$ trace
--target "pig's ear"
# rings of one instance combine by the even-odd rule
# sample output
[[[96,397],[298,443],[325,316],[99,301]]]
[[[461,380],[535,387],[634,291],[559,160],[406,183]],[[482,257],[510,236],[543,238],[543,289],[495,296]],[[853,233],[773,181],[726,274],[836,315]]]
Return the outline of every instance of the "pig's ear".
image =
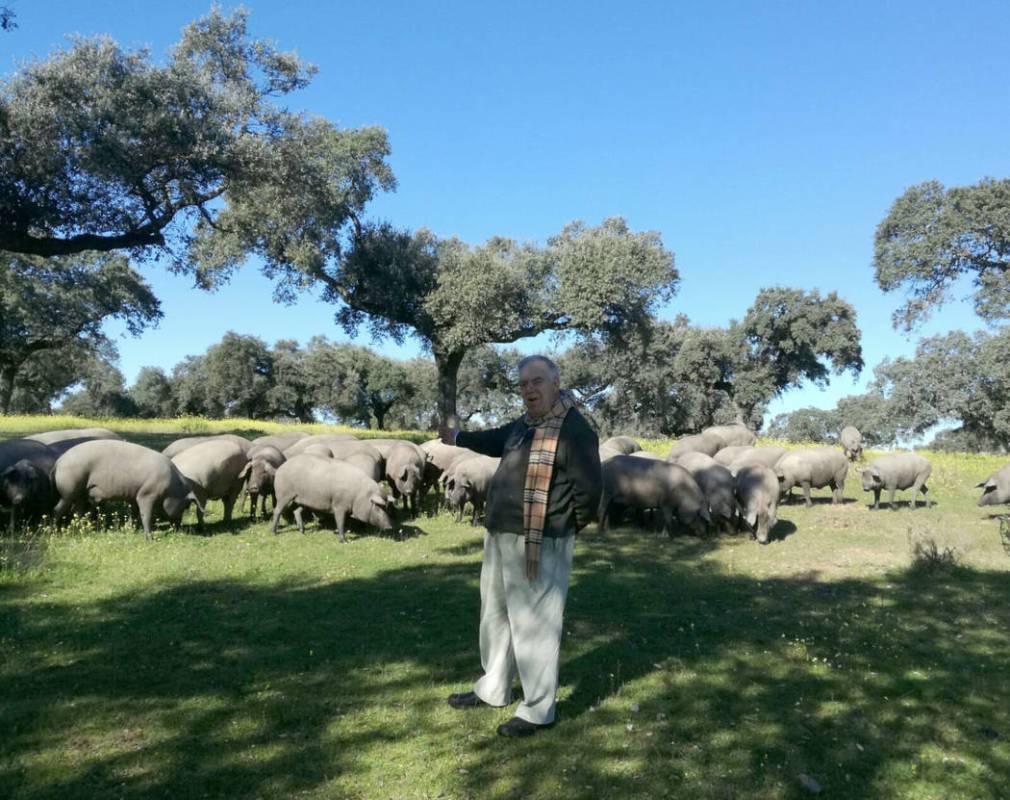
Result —
[[[369,499],[372,504],[385,508],[387,504],[387,500],[382,494],[375,493],[370,495]]]
[[[749,527],[754,528],[756,527],[757,519],[757,508],[751,510],[751,511],[744,516],[745,521]]]
[[[237,477],[239,478],[243,478],[247,477],[249,473],[251,468],[252,462],[247,462],[247,463]]]
[[[699,517],[707,523],[710,524],[712,521],[709,509],[703,506],[699,512]]]
[[[406,466],[405,466],[402,471],[400,478],[401,481],[406,481],[408,477],[409,471],[408,467]]]
[[[271,476],[276,476],[277,468],[271,464],[265,462],[263,466],[265,473]]]
[[[997,487],[996,480],[989,480],[978,484],[976,488],[983,488],[983,495],[995,491]]]

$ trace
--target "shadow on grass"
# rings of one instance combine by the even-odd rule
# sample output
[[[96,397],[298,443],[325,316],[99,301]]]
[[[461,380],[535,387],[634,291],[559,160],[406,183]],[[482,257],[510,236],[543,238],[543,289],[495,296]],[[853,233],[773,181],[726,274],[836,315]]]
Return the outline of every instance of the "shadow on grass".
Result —
[[[383,747],[422,736],[435,761],[451,747],[465,749],[468,768],[447,778],[450,797],[542,796],[562,764],[578,762],[580,796],[659,796],[679,786],[690,797],[777,796],[806,796],[793,775],[814,774],[829,797],[884,797],[905,781],[945,786],[949,795],[1000,796],[1010,784],[1010,683],[1004,679],[1010,647],[1010,575],[952,567],[927,579],[906,571],[881,580],[760,579],[720,571],[703,558],[721,542],[620,531],[580,541],[566,618],[559,725],[527,742],[501,742],[490,736],[471,742],[438,722],[447,690],[466,687],[476,675],[477,574],[473,560],[391,569],[373,578],[263,585],[221,580],[170,583],[145,592],[99,600],[84,609],[56,603],[9,604],[0,618],[0,641],[17,653],[17,667],[0,669],[0,784],[19,798],[263,797],[323,791],[326,782],[365,768],[362,753],[382,763]],[[77,766],[49,783],[30,781],[25,766],[41,752],[58,754]],[[409,726],[389,722],[387,711],[407,707]],[[137,730],[129,720],[153,716],[152,730]],[[922,761],[933,749],[953,754],[951,760]],[[639,707],[627,708],[621,692],[633,692]],[[632,769],[624,769],[630,741],[635,745]]]

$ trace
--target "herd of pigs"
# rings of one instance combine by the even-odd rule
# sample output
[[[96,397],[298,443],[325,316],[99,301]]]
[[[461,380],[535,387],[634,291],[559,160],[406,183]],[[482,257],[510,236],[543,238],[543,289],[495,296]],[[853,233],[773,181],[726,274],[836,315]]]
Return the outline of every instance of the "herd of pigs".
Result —
[[[105,501],[125,501],[148,538],[159,515],[178,526],[186,509],[193,503],[202,528],[207,500],[222,500],[225,523],[230,525],[236,501],[249,499],[252,519],[266,512],[268,498],[272,499],[272,531],[276,534],[282,517],[304,533],[307,516],[331,517],[342,542],[349,518],[385,531],[395,528],[397,498],[407,513],[416,514],[425,495],[431,492],[460,519],[469,504],[474,525],[482,513],[498,460],[434,440],[418,445],[401,439],[358,439],[349,433],[312,435],[293,431],[249,440],[234,434],[182,437],[160,451],[122,440],[115,432],[102,428],[51,431],[0,443],[0,505],[9,511],[11,525],[48,516],[58,523],[73,513],[95,512]],[[598,516],[600,530],[605,532],[614,515],[627,511],[655,514],[666,533],[745,530],[760,543],[766,543],[776,522],[779,503],[790,498],[793,487],[800,487],[809,507],[812,489],[831,488],[833,503],[840,502],[851,462],[862,459],[861,435],[851,426],[841,431],[840,446],[797,449],[756,445],[756,435],[741,424],[714,426],[678,440],[665,458],[643,450],[632,437],[616,436],[601,443],[602,490]],[[863,489],[874,493],[874,509],[878,508],[882,491],[888,490],[891,507],[897,491],[911,490],[910,507],[915,508],[918,493],[927,496],[931,462],[914,452],[881,456],[860,469]],[[983,490],[978,506],[1010,503],[1010,464],[977,485]]]

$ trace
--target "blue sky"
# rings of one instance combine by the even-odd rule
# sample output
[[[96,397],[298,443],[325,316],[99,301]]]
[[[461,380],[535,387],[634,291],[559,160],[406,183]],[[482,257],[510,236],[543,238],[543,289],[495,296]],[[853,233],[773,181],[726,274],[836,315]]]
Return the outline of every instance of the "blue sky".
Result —
[[[935,177],[950,186],[1010,175],[1010,48],[1010,4],[1003,2],[938,2],[494,3],[464,2],[339,3],[250,0],[251,30],[319,66],[319,75],[289,103],[348,127],[379,123],[389,132],[399,190],[374,201],[372,215],[476,242],[495,234],[542,241],[570,220],[626,216],[633,228],[658,230],[678,261],[683,287],[662,315],[686,314],[699,325],[721,325],[744,313],[761,287],[777,285],[836,290],[857,308],[867,368],[860,380],[838,377],[825,392],[811,386],[791,392],[773,404],[772,414],[810,404],[830,408],[837,398],[860,390],[881,358],[911,352],[915,341],[892,330],[889,317],[901,298],[883,295],[872,282],[873,231],[893,200],[909,185]],[[307,295],[295,307],[272,304],[270,284],[250,262],[230,284],[211,296],[153,266],[144,270],[163,302],[165,320],[141,338],[118,341],[128,379],[145,363],[170,367],[185,355],[202,351],[229,329],[262,337],[307,339],[318,332],[343,339],[328,307]],[[148,46],[161,58],[187,22],[208,11],[209,2],[8,0],[18,14],[19,29],[0,38],[0,66],[7,73],[28,57],[45,57],[70,34],[108,33],[126,47]],[[967,303],[952,303],[916,335],[979,326]],[[414,355],[417,345],[379,345],[392,355]]]

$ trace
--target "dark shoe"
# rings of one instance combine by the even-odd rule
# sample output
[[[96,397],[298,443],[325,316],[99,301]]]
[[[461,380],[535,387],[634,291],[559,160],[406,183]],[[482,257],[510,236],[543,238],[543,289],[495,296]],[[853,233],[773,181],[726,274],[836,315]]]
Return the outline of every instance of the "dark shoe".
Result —
[[[534,735],[538,730],[551,727],[552,723],[541,725],[529,722],[518,717],[514,717],[497,727],[497,733],[502,736],[509,737],[526,737]]]
[[[455,709],[463,709],[474,708],[489,705],[477,696],[475,692],[471,691],[470,692],[450,694],[448,698],[448,704]]]

